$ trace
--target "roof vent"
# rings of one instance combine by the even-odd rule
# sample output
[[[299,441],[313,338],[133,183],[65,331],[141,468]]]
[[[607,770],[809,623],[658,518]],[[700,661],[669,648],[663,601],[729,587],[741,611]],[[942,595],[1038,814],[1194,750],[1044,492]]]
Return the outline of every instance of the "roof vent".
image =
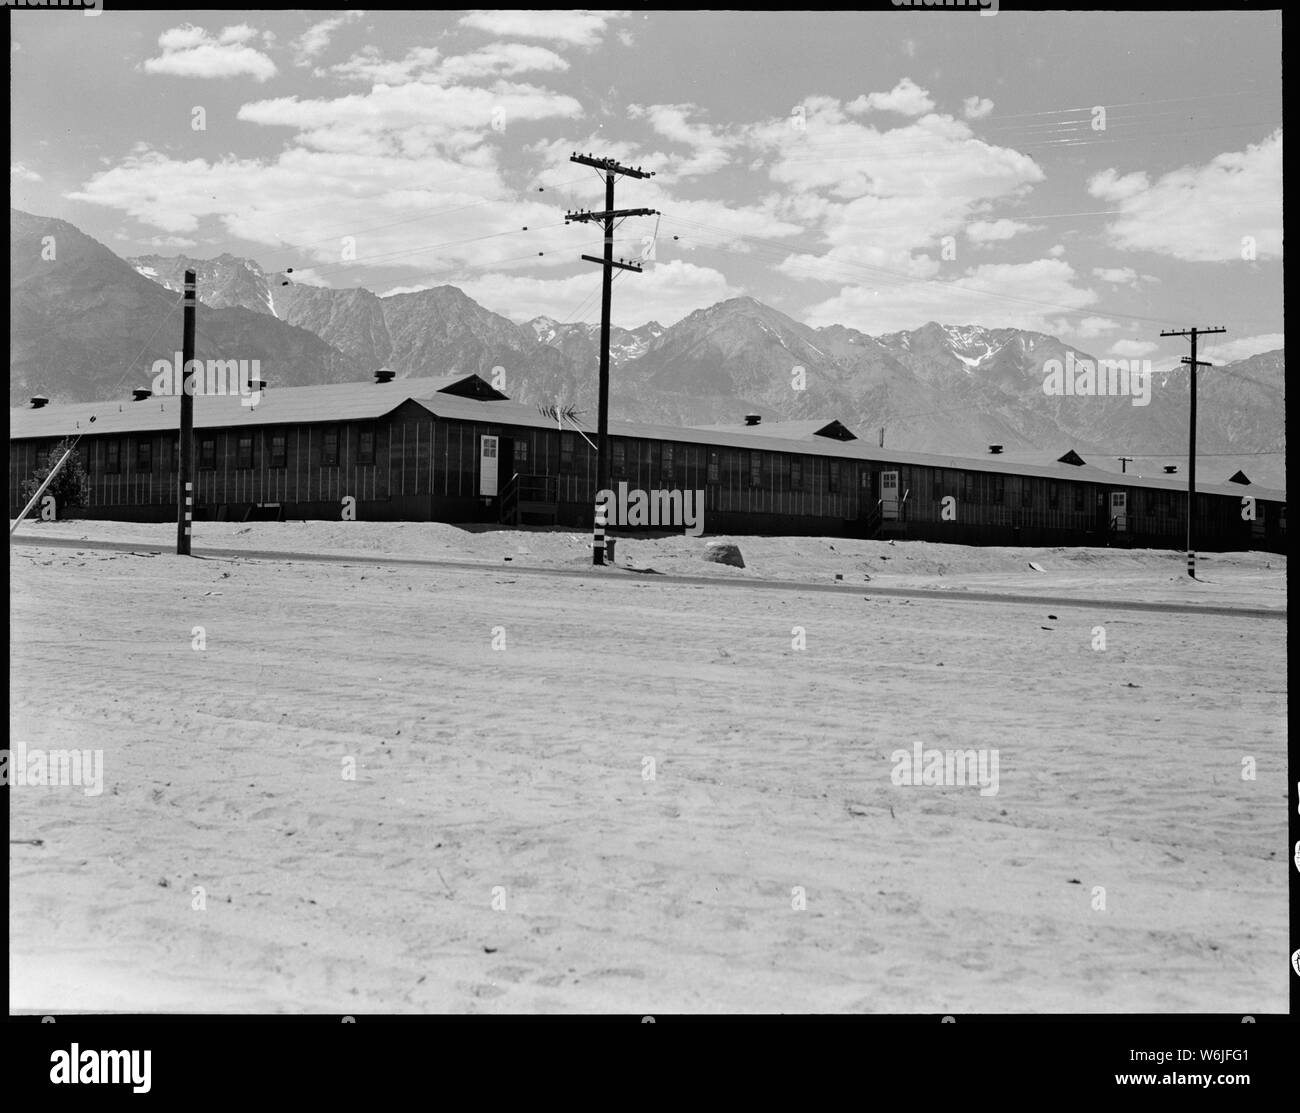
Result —
[[[152,396],[152,392],[150,388],[139,387],[132,390],[133,401],[139,402],[146,400]]]
[[[249,385],[250,392],[259,392],[264,391],[267,387],[267,382],[263,380],[250,380]]]
[[[759,425],[761,421],[761,415],[757,414],[746,414],[744,420],[746,426],[751,427]]]
[[[395,377],[395,372],[388,369],[381,369],[375,372],[375,382],[378,384],[385,384],[391,382]]]
[[[32,396],[30,400],[31,408],[38,409],[43,407],[48,404],[49,400],[47,396],[36,395],[38,396]]]
[[[1165,465],[1163,471],[1164,469],[1165,474],[1176,474],[1178,465],[1174,464],[1169,465]]]
[[[989,453],[994,455],[1001,454],[1003,450],[1003,446],[1000,444],[990,444],[988,448]]]

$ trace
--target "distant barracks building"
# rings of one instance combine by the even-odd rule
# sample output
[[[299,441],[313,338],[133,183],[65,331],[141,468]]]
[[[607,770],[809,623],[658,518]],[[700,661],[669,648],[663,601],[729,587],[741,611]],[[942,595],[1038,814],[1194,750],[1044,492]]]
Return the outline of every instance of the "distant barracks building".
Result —
[[[358,520],[425,520],[590,527],[596,490],[594,451],[578,433],[497,391],[477,375],[401,380],[381,371],[374,382],[265,389],[254,406],[238,395],[194,397],[195,519],[338,519],[349,496]],[[1076,454],[1011,457],[992,445],[987,456],[962,459],[866,445],[836,420],[760,422],[752,416],[742,425],[689,428],[610,422],[612,487],[702,492],[705,534],[775,534],[910,538],[970,544],[1182,547],[1185,541],[1186,478],[1180,475],[1143,478],[1090,465]],[[9,511],[12,520],[26,503],[21,489],[60,438],[86,432],[78,450],[90,480],[90,501],[76,516],[139,521],[175,520],[179,398],[137,390],[135,401],[50,405],[41,397],[11,412]],[[1285,550],[1285,492],[1256,487],[1240,471],[1230,482],[1198,484],[1197,548],[1208,550]]]

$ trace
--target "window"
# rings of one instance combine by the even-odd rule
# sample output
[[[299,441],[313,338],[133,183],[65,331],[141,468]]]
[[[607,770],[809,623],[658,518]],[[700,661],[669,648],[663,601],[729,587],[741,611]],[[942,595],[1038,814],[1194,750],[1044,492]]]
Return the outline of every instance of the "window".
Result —
[[[626,444],[621,441],[613,441],[611,445],[611,462],[612,474],[617,477],[627,476],[626,456]]]
[[[1053,481],[1049,482],[1048,495],[1049,509],[1057,509],[1059,505],[1059,483]]]
[[[136,472],[150,472],[152,468],[152,441],[142,439],[137,442],[136,463]]]
[[[520,466],[528,463],[528,444],[527,440],[521,439],[515,439],[514,444],[514,461],[515,469],[519,470]]]
[[[322,431],[321,466],[338,466],[339,460],[339,434],[337,428],[332,428]]]
[[[1020,501],[1022,507],[1030,507],[1032,504],[1032,481],[1026,477],[1021,480],[1021,497]]]
[[[120,442],[114,439],[105,442],[106,453],[105,472],[111,474],[116,474],[120,472]]]
[[[942,469],[936,468],[933,473],[933,499],[941,502],[943,495]]]
[[[199,450],[199,469],[214,470],[216,462],[216,442],[215,437],[208,436],[200,439]]]
[[[991,483],[991,500],[994,505],[1001,505],[1004,500],[1004,477],[1000,475],[995,475],[990,477]]]
[[[358,435],[357,465],[373,465],[375,461],[375,442],[376,438],[374,429],[360,429]]]
[[[762,458],[760,453],[752,450],[749,454],[749,487],[761,487],[763,478],[762,473]]]
[[[803,489],[803,460],[799,457],[795,457],[790,460],[790,489],[798,491]]]
[[[253,465],[253,437],[251,431],[239,433],[237,439],[236,467],[240,469],[251,469]]]
[[[708,483],[716,484],[720,482],[720,468],[719,453],[716,451],[710,451],[708,455],[707,478]]]
[[[36,466],[37,470],[45,469],[49,463],[49,449],[39,449],[36,454]]]
[[[560,473],[571,473],[573,469],[575,438],[574,434],[570,432],[562,432],[560,446]]]
[[[840,491],[841,465],[840,461],[833,459],[829,461],[828,482],[828,491],[833,493]]]
[[[975,504],[978,500],[978,478],[974,473],[966,472],[962,476],[963,481],[962,502]]]
[[[675,446],[671,443],[663,443],[662,448],[662,456],[661,471],[662,481],[665,486],[671,486],[674,482],[675,469],[674,456]]]
[[[1085,488],[1081,485],[1075,485],[1074,494],[1074,509],[1077,513],[1085,510]]]
[[[270,458],[269,467],[274,468],[285,468],[287,464],[287,437],[285,433],[280,432],[271,434],[270,443]]]

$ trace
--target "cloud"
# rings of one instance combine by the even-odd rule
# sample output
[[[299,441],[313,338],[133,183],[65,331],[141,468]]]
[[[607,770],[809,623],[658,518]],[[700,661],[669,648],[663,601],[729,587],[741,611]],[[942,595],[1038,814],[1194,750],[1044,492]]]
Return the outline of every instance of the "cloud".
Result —
[[[307,268],[295,267],[291,277],[294,285],[307,286],[317,288],[330,288],[330,283],[320,276],[314,268]]]
[[[833,98],[808,98],[801,128],[782,118],[749,128],[746,135],[763,154],[752,168],[765,168],[777,192],[772,206],[777,215],[809,222],[816,232],[802,252],[780,263],[777,269],[792,277],[818,276],[842,282],[863,268],[884,269],[905,277],[929,277],[939,272],[942,239],[976,224],[974,236],[991,239],[1024,230],[1017,222],[986,221],[982,216],[994,201],[1016,201],[1045,176],[1033,159],[1012,149],[994,146],[975,137],[967,123],[937,113],[885,130],[848,118],[842,105]]]
[[[256,29],[247,24],[241,24],[226,27],[219,33],[217,40],[221,45],[241,44],[259,36]]]
[[[527,72],[556,72],[568,70],[570,65],[563,57],[544,47],[515,43],[494,43],[467,54],[447,59],[436,72],[435,79],[441,81],[476,80],[497,77],[508,77]]]
[[[163,52],[158,57],[145,60],[142,65],[145,73],[198,78],[215,78],[247,76],[258,82],[269,80],[278,72],[274,62],[266,55],[244,44],[258,33],[253,28],[243,24],[225,28],[216,37],[196,26],[186,25],[164,31],[157,41]]]
[[[1105,282],[1118,285],[1136,285],[1139,276],[1135,269],[1127,267],[1121,268],[1093,268],[1091,274]]]
[[[1158,349],[1159,345],[1155,342],[1124,339],[1116,342],[1110,347],[1110,354],[1117,357],[1129,359],[1147,356]]]
[[[569,69],[569,63],[550,49],[535,45],[515,43],[493,43],[464,55],[445,57],[434,47],[412,47],[400,62],[383,59],[375,47],[368,46],[347,61],[331,67],[330,72],[343,78],[377,84],[400,85],[416,81],[438,84],[450,84],[516,76],[528,72],[561,72]]]
[[[1056,334],[1070,329],[1060,321],[1062,309],[1081,309],[1096,302],[1096,294],[1075,284],[1077,276],[1069,265],[1049,258],[1021,264],[986,264],[967,270],[958,281],[923,281],[843,287],[837,295],[813,306],[804,316],[808,323],[816,326],[840,323],[872,334],[916,328],[930,321],[961,321],[992,327],[1013,327]]]
[[[1149,251],[1186,261],[1242,261],[1248,237],[1259,260],[1282,257],[1282,134],[1280,128],[1266,139],[1241,151],[1221,154],[1200,167],[1186,167],[1164,174],[1153,183],[1144,171],[1121,175],[1112,168],[1093,175],[1087,186],[1092,195],[1115,204],[1123,214],[1108,226],[1109,239],[1121,249]]]
[[[496,157],[485,143],[493,134],[493,120],[501,120],[505,128],[516,122],[581,116],[583,107],[573,98],[529,85],[499,82],[491,88],[413,82],[398,86],[377,85],[367,93],[301,101],[297,96],[245,103],[236,116],[241,121],[296,129],[299,145],[346,155],[405,155],[417,157],[436,151],[465,155],[473,149],[482,160]]]
[[[991,113],[994,107],[994,101],[976,96],[969,96],[963,102],[963,114],[966,119],[973,120],[983,119]]]
[[[366,13],[360,10],[343,11],[339,16],[323,20],[310,26],[292,45],[295,52],[295,61],[300,65],[305,65],[318,56],[326,49],[335,31],[349,23],[364,17]]]
[[[1007,240],[1022,232],[1037,230],[1035,226],[1008,219],[1000,219],[993,221],[976,220],[965,227],[965,234],[973,243],[987,243]]]
[[[1241,338],[1210,345],[1198,355],[1198,359],[1204,359],[1217,365],[1247,358],[1254,355],[1284,348],[1284,333],[1271,333]]]
[[[433,257],[450,267],[471,263],[489,263],[530,250],[571,248],[576,240],[550,205],[520,198],[505,186],[493,161],[453,159],[431,152],[419,157],[355,153],[350,155],[293,147],[266,163],[256,159],[180,160],[155,150],[132,154],[120,164],[96,174],[69,199],[115,208],[152,227],[171,234],[193,234],[204,220],[218,220],[227,234],[278,248],[288,265],[328,264],[339,270],[342,236],[354,237],[358,265],[427,265]],[[523,235],[524,224],[535,230]]]
[[[1053,258],[1059,258],[1064,257],[1066,250],[1063,244],[1056,244],[1051,247],[1048,252],[1048,255]]]
[[[630,105],[627,111],[629,118],[644,119],[657,134],[670,141],[690,148],[691,154],[684,157],[673,157],[663,170],[664,175],[672,180],[712,173],[725,168],[732,160],[734,151],[744,140],[739,132],[715,128],[705,124],[692,122],[690,117],[701,111],[698,107],[691,105],[658,104],[646,107]]]
[[[648,264],[641,275],[627,274],[615,284],[611,305],[613,324],[632,329],[652,319],[669,326],[700,308],[743,293],[716,270],[677,259],[667,262]],[[600,297],[589,297],[599,287],[599,270],[562,279],[550,279],[508,274],[485,275],[458,284],[477,302],[520,323],[543,314],[567,323],[584,301],[588,307],[582,320],[599,320]]]
[[[624,13],[609,11],[548,10],[483,10],[469,12],[459,20],[460,26],[485,31],[501,37],[518,37],[548,40],[589,49],[601,43],[607,25]]]
[[[414,47],[399,61],[391,61],[383,58],[378,48],[368,44],[358,53],[344,62],[332,66],[329,72],[342,78],[374,84],[401,85],[420,79],[433,72],[442,55],[441,51],[432,47]]]
[[[178,236],[154,236],[143,242],[147,245],[159,249],[184,249],[198,246],[199,240]]]
[[[889,111],[908,116],[920,116],[932,110],[935,105],[928,92],[914,83],[910,78],[904,77],[888,93],[874,93],[859,97],[845,106],[850,113],[858,114],[875,111]]]
[[[39,182],[44,179],[39,173],[29,168],[24,164],[20,162],[11,163],[10,173],[11,177],[22,181],[35,182]]]
[[[1091,316],[1085,318],[1070,330],[1073,335],[1081,339],[1090,339],[1115,330],[1120,327],[1119,322],[1108,318],[1096,316]]]

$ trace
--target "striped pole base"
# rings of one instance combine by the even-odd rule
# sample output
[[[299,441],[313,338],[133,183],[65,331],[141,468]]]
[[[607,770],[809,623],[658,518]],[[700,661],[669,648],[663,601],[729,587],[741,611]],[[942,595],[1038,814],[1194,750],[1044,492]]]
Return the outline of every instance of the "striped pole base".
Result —
[[[1189,550],[1187,554],[1187,575],[1192,578],[1195,578],[1195,553]]]
[[[593,542],[593,565],[598,566],[605,564],[605,533],[607,522],[607,514],[606,505],[603,501],[596,504],[594,521]]]
[[[178,555],[191,555],[192,520],[193,510],[193,482],[186,482],[184,486],[185,493],[184,505],[183,531],[178,548]]]

